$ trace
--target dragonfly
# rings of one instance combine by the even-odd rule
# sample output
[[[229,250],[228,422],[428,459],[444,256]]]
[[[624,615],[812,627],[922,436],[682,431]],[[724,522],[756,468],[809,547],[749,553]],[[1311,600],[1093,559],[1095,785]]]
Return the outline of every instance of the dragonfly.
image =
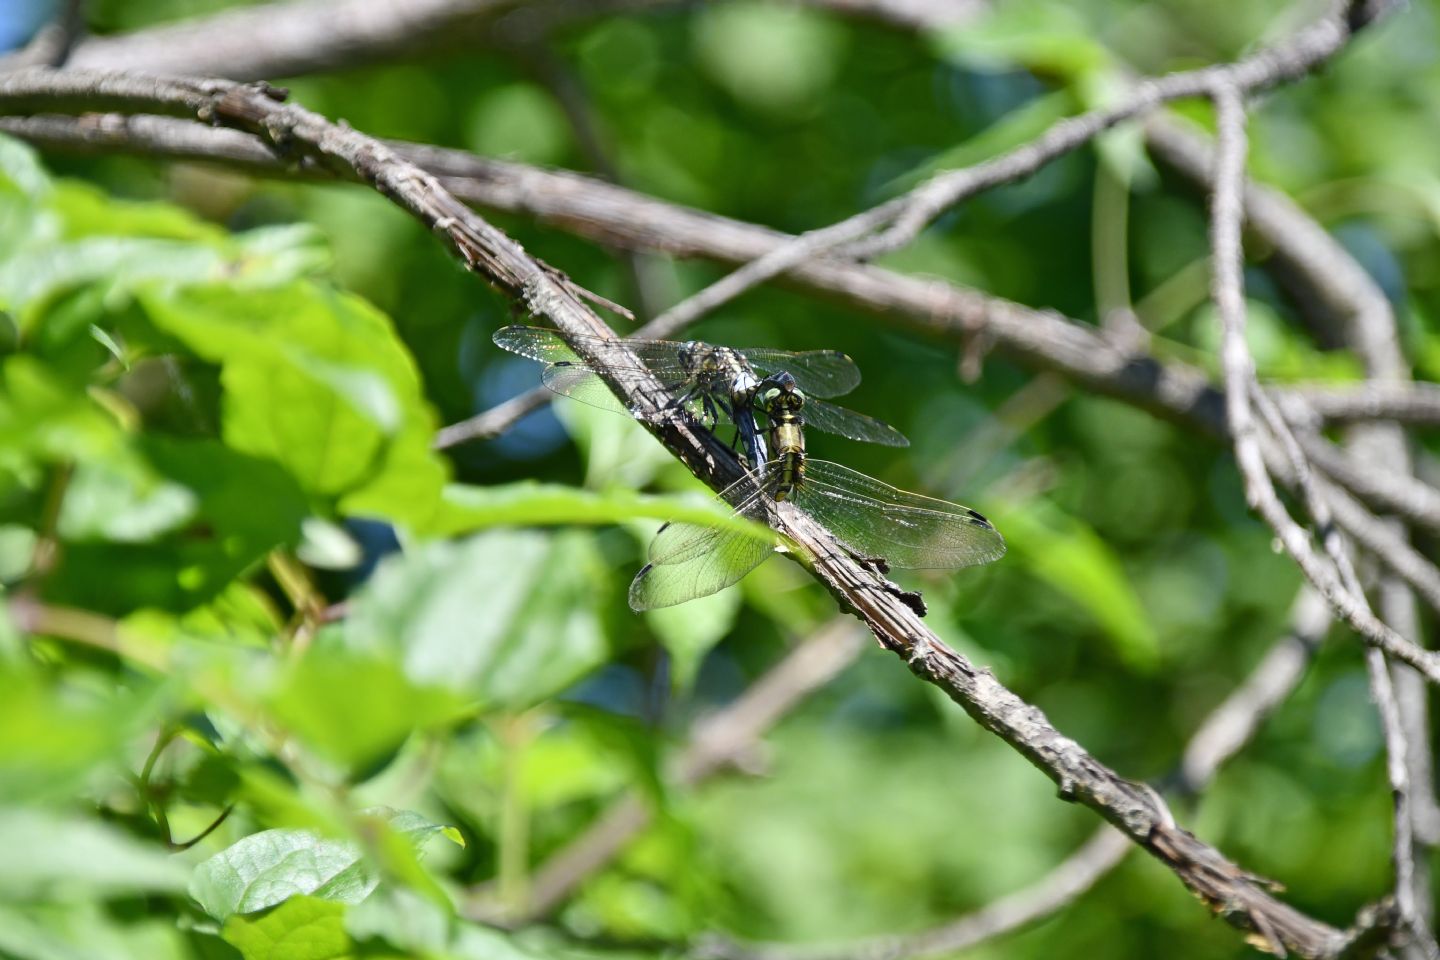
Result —
[[[966,506],[900,490],[839,464],[807,457],[804,434],[810,404],[795,379],[783,372],[764,381],[754,401],[767,417],[770,445],[776,454],[764,474],[749,472],[719,494],[718,499],[731,507],[734,515],[766,525],[774,504],[789,501],[827,528],[841,544],[858,556],[881,558],[896,568],[960,568],[991,562],[1004,555],[1005,539],[982,514]],[[743,578],[777,549],[775,538],[755,536],[734,527],[718,528],[689,523],[669,523],[662,527],[651,544],[647,564],[637,573],[629,592],[629,605],[637,611],[671,606],[718,592]]]
[[[767,460],[762,436],[754,419],[754,394],[767,379],[785,372],[811,397],[836,397],[852,391],[860,382],[860,371],[849,356],[834,350],[795,352],[763,348],[732,348],[703,342],[629,339],[623,342],[639,363],[606,364],[607,373],[617,382],[658,383],[675,396],[674,408],[681,409],[709,430],[715,426],[722,414],[734,424],[751,469],[763,471]],[[599,356],[615,344],[606,338],[579,336],[566,341],[554,330],[514,324],[497,330],[493,341],[506,350],[545,364],[541,382],[552,391],[603,409],[635,416],[638,412],[623,403],[600,375],[571,346],[593,346]],[[888,424],[819,399],[808,400],[806,423],[818,429],[856,440],[892,446],[908,446],[908,438]]]

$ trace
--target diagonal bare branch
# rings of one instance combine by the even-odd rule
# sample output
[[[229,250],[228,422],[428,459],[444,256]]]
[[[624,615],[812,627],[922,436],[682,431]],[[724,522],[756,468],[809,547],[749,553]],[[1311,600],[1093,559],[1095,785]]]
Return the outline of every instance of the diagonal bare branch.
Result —
[[[1058,784],[1062,796],[1089,806],[1164,864],[1193,892],[1231,923],[1280,949],[1308,957],[1333,956],[1350,942],[1347,935],[1278,901],[1267,884],[1178,826],[1152,790],[1122,778],[1053,727],[1043,714],[945,644],[921,618],[912,595],[900,591],[872,567],[839,550],[830,533],[787,501],[775,507],[776,528],[810,558],[812,571],[846,609],[863,620],[884,647],[899,656],[917,676],[939,687],[985,728],[998,736]],[[433,177],[380,142],[293,105],[281,104],[273,88],[196,80],[167,80],[118,74],[33,70],[0,76],[0,110],[11,112],[115,110],[184,115],[248,131],[283,151],[371,185],[430,227],[449,249],[501,291],[570,335],[613,336],[559,273],[527,256],[513,241],[465,207]],[[616,382],[617,394],[631,402],[666,448],[713,486],[735,475],[739,465],[717,439],[676,417],[664,417],[663,395],[643,388]],[[608,359],[623,355],[623,344],[581,355],[604,370]]]

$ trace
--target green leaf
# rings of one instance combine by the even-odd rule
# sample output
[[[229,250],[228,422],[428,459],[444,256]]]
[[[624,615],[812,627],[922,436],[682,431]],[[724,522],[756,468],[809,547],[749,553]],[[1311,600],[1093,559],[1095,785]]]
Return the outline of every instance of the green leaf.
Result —
[[[345,915],[345,929],[357,941],[382,940],[393,947],[418,954],[443,954],[450,939],[453,919],[450,913],[438,905],[403,888],[381,888],[363,903],[350,908]]]
[[[272,829],[248,836],[198,865],[190,879],[189,893],[209,915],[222,921],[234,915],[255,913],[299,896],[351,904],[363,901],[379,882],[379,872],[366,860],[358,842],[326,838],[312,831],[301,829]],[[367,813],[391,834],[407,841],[413,849],[446,829],[410,812],[378,808]]]
[[[249,286],[268,286],[314,275],[332,266],[333,258],[328,242],[323,232],[313,224],[301,223],[257,228],[238,235],[234,239],[240,262],[240,278]]]
[[[41,164],[36,151],[27,144],[6,135],[0,135],[0,192],[13,192],[31,200],[42,200],[51,190],[50,177]]]
[[[379,877],[364,865],[359,845],[351,841],[325,839],[306,829],[272,829],[248,836],[198,865],[190,882],[190,894],[208,914],[217,919],[259,911],[304,894],[344,903],[359,903],[374,889]]]
[[[609,651],[598,612],[608,586],[608,575],[590,537],[580,532],[549,536],[529,531],[495,531],[458,543],[437,543],[386,559],[354,600],[344,628],[344,640],[351,648],[397,656],[411,680],[419,684],[440,684],[476,697],[489,706],[522,707],[554,694],[602,662]]]
[[[20,251],[0,264],[0,307],[16,315],[22,335],[37,328],[48,306],[61,293],[102,280],[106,296],[111,297],[157,281],[196,283],[221,277],[223,258],[219,251],[187,242],[146,238],[100,236]],[[66,328],[75,328],[94,320],[94,313],[75,317]]]
[[[128,923],[116,918],[99,903],[91,900],[68,900],[54,903],[18,905],[0,904],[0,956],[25,960],[189,960],[193,955],[189,952],[173,919],[145,919]]]
[[[66,489],[58,524],[58,533],[65,540],[106,540],[122,542],[145,542],[171,531],[188,521],[195,514],[197,499],[189,489],[147,471],[134,469],[133,464],[81,463],[76,468]]]
[[[51,583],[52,596],[65,602],[123,615],[145,605],[181,612],[216,597],[239,575],[272,549],[297,543],[302,520],[308,511],[304,496],[291,478],[278,465],[235,451],[215,441],[154,436],[141,439],[137,451],[149,471],[186,491],[194,510],[180,527],[169,531],[154,523],[149,542],[68,542],[65,560]],[[137,518],[94,521],[99,533],[140,532]]]
[[[774,539],[767,527],[733,515],[712,497],[656,497],[618,488],[595,492],[569,486],[525,481],[512,484],[483,487],[456,484],[446,485],[431,533],[450,536],[496,526],[611,524],[637,519],[687,522],[736,530],[763,539]]]
[[[358,771],[397,749],[411,733],[454,717],[461,709],[464,701],[449,689],[419,686],[411,682],[394,662],[316,644],[290,666],[270,704],[277,719],[322,755]]]
[[[186,867],[162,849],[141,842],[106,824],[47,811],[19,808],[0,808],[0,848],[6,852],[0,859],[0,900],[16,901],[53,899],[64,892],[87,891],[104,894],[157,893],[181,892],[185,887]]]
[[[125,441],[115,420],[84,395],[62,381],[54,371],[30,356],[16,355],[6,359],[0,367],[0,468],[32,482],[36,477],[34,468],[37,463],[76,462],[113,462],[124,456]]]
[[[72,798],[91,779],[102,772],[113,774],[118,769],[129,739],[138,734],[153,712],[150,699],[107,688],[102,693],[82,683],[47,679],[34,671],[0,660],[0,761],[0,804]]]
[[[359,298],[304,281],[268,289],[247,291],[214,285],[144,298],[152,321],[222,368],[224,438],[234,448],[281,463],[311,495],[338,500],[342,513],[377,516],[422,527],[433,519],[447,469],[430,447],[436,420],[423,398],[414,365],[385,316]]]
[[[76,180],[63,180],[58,183],[51,200],[52,208],[63,218],[65,239],[72,240],[95,236],[144,238],[191,242],[219,249],[229,242],[229,236],[222,228],[201,219],[183,208],[170,203],[126,200],[111,196],[97,186]]]
[[[229,917],[222,929],[222,937],[238,950],[246,960],[339,960],[354,956],[353,945],[343,925],[346,907],[343,903],[303,895],[293,897],[278,906],[256,915]]]
[[[986,512],[1005,536],[1012,555],[1023,561],[1025,568],[1085,609],[1113,643],[1117,655],[1133,669],[1148,671],[1158,665],[1160,654],[1158,637],[1131,580],[1113,549],[1089,526],[1047,500],[1033,499],[1021,504],[1002,505]]]

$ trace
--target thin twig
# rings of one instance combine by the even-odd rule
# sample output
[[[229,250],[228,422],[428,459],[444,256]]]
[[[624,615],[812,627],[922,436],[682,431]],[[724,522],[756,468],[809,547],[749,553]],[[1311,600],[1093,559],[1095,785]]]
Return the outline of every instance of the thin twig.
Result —
[[[1279,540],[1309,580],[1339,614],[1368,643],[1418,668],[1435,682],[1440,678],[1440,664],[1432,652],[1420,649],[1373,616],[1362,602],[1346,589],[1335,572],[1316,555],[1307,533],[1292,519],[1280,501],[1268,473],[1250,403],[1255,380],[1254,366],[1244,339],[1245,321],[1241,251],[1242,193],[1244,178],[1244,111],[1239,92],[1223,86],[1215,91],[1216,112],[1227,121],[1220,128],[1226,135],[1217,145],[1212,216],[1211,245],[1213,253],[1212,289],[1224,330],[1221,354],[1231,438],[1251,507],[1273,528]]]
[[[844,607],[864,621],[884,647],[900,657],[914,674],[944,691],[981,725],[998,736],[1055,781],[1063,797],[1088,805],[1164,864],[1194,893],[1231,923],[1272,945],[1305,956],[1332,956],[1349,942],[1347,935],[1277,900],[1268,882],[1246,871],[1178,826],[1153,790],[1120,777],[1054,728],[1037,710],[945,644],[923,621],[911,596],[838,547],[832,533],[786,501],[771,510],[777,531],[810,560],[810,569]],[[528,310],[553,322],[563,335],[609,336],[608,328],[577,298],[576,289],[458,202],[439,182],[380,142],[291,105],[280,105],[273,89],[203,81],[28,70],[0,78],[0,110],[94,110],[162,112],[191,116],[250,131],[283,150],[370,184],[427,225],[468,266]],[[653,385],[610,384],[641,415],[646,427],[698,476],[714,486],[734,478],[740,467],[722,443],[677,417],[664,417],[666,396]],[[618,341],[585,350],[581,357],[607,371],[609,363],[627,355]],[[1387,649],[1408,655],[1414,648],[1381,635]]]
[[[801,263],[785,276],[805,289],[833,297],[918,333],[937,333],[962,339],[980,332],[1032,367],[1059,373],[1080,387],[1113,397],[1220,440],[1227,437],[1223,395],[1195,368],[1118,348],[1084,325],[950,283],[913,277],[866,265],[823,259]],[[752,261],[784,246],[787,237],[764,228],[680,207],[588,178],[481,158],[458,151],[410,144],[395,149],[435,173],[457,195],[490,209],[529,215],[587,237],[683,255],[702,256],[733,263]],[[316,165],[302,157],[286,166],[261,142],[238,131],[217,130],[163,117],[105,114],[78,118],[47,116],[0,118],[0,129],[51,147],[124,151],[181,158],[217,160],[269,175],[315,175]],[[1440,571],[1351,497],[1329,496],[1341,526],[1440,610]],[[445,446],[496,434],[552,397],[549,391],[538,388],[474,418],[444,428],[437,441]]]
[[[1123,861],[1129,849],[1122,834],[1108,826],[1101,826],[1080,848],[1035,882],[984,907],[929,930],[841,944],[812,945],[752,944],[711,937],[692,953],[699,960],[712,957],[728,960],[903,960],[948,954],[1003,936],[1053,914],[1077,900]],[[1206,788],[1221,766],[1253,739],[1266,717],[1296,689],[1331,620],[1327,603],[1307,587],[1296,600],[1291,630],[1274,645],[1239,686],[1204,719],[1186,746],[1174,786],[1192,796]]]
[[[1246,115],[1241,91],[1222,83],[1213,92],[1217,121],[1217,145],[1213,181],[1211,233],[1213,294],[1223,327],[1222,357],[1233,443],[1251,506],[1266,520],[1296,563],[1342,617],[1369,637],[1373,645],[1366,657],[1373,690],[1385,718],[1392,791],[1395,798],[1395,841],[1392,849],[1396,876],[1396,903],[1401,924],[1411,930],[1417,929],[1411,883],[1414,868],[1403,730],[1389,718],[1396,711],[1384,657],[1389,639],[1407,643],[1372,615],[1348,556],[1331,523],[1327,502],[1314,488],[1304,456],[1281,416],[1259,388],[1246,340],[1241,234],[1246,142]],[[1314,553],[1308,536],[1290,516],[1277,497],[1264,462],[1251,402],[1257,402],[1291,463],[1334,569],[1327,568]]]
[[[1354,15],[1363,4],[1351,3],[1277,45],[1259,50],[1244,60],[1138,81],[1119,103],[1058,122],[1040,137],[991,160],[968,168],[940,173],[892,203],[893,223],[882,233],[846,249],[849,255],[867,259],[905,246],[937,217],[958,202],[992,187],[1025,178],[1055,158],[1082,145],[1121,122],[1141,116],[1169,101],[1206,95],[1220,83],[1244,93],[1254,93],[1303,76],[1345,48],[1354,30],[1379,14],[1374,10],[1362,19]]]

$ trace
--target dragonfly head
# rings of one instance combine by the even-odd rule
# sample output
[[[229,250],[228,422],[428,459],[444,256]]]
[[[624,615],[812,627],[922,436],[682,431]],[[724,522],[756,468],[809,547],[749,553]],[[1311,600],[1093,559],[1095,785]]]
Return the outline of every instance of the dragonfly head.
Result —
[[[805,396],[792,376],[787,372],[783,371],[767,378],[758,387],[755,404],[774,420],[781,413],[798,414],[805,401]]]

